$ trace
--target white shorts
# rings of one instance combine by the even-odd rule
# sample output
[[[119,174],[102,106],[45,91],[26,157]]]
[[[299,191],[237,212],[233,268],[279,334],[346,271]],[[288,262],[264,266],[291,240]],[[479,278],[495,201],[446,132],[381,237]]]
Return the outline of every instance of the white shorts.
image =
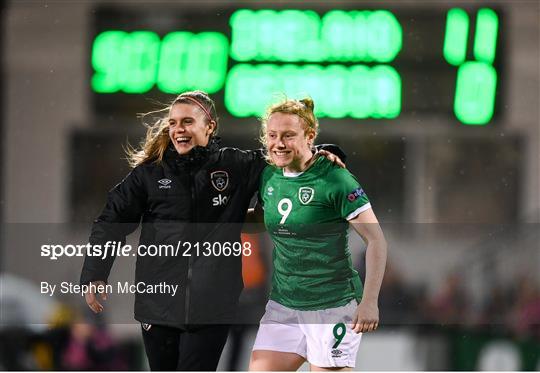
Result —
[[[301,311],[288,308],[270,299],[266,306],[266,311],[261,320],[253,350],[265,350],[296,353],[306,359],[309,363],[319,367],[354,367],[362,333],[357,334],[350,327],[358,302],[354,300],[341,307],[315,311]]]

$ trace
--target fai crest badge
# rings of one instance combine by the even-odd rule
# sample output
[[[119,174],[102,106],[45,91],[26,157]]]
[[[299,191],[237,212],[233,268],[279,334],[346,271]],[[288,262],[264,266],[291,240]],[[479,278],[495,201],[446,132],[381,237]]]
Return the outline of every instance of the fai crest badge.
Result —
[[[211,181],[212,185],[217,191],[221,192],[227,188],[229,180],[228,173],[224,171],[215,171],[210,174]]]
[[[306,205],[310,202],[311,202],[314,196],[314,189],[309,187],[300,187],[298,191],[298,195],[299,199],[302,204]]]

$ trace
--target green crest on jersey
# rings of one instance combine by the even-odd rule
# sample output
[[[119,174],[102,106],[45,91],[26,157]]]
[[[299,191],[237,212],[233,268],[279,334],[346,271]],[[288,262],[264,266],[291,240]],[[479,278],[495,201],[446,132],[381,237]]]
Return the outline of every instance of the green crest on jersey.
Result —
[[[298,196],[301,203],[305,205],[309,203],[313,199],[314,195],[314,189],[309,187],[300,187],[298,191]]]

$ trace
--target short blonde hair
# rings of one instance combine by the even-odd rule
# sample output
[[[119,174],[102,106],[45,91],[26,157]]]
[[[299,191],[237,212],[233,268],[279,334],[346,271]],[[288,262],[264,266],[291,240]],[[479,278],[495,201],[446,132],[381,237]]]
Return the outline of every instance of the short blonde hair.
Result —
[[[261,128],[259,140],[265,147],[267,146],[266,139],[267,122],[272,114],[277,113],[291,114],[296,115],[302,120],[304,131],[306,134],[313,133],[315,139],[319,130],[319,124],[314,112],[314,101],[310,98],[304,98],[300,100],[285,99],[268,107],[265,114],[261,120]]]

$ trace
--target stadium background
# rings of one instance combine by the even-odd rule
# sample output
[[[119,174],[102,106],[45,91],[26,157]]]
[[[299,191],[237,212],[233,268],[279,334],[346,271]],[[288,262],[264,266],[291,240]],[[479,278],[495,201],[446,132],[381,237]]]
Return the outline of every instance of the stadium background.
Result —
[[[389,241],[389,263],[380,299],[381,329],[362,340],[357,368],[363,370],[474,370],[478,369],[539,370],[540,306],[540,235],[539,6],[537,1],[515,1],[301,2],[211,1],[150,3],[139,1],[12,1],[1,5],[1,45],[2,173],[0,273],[0,369],[145,369],[138,325],[132,319],[132,298],[125,296],[109,299],[104,317],[97,319],[88,314],[80,296],[51,297],[39,294],[39,281],[77,281],[82,263],[81,258],[65,258],[55,262],[39,257],[39,245],[52,242],[85,243],[91,222],[103,204],[106,192],[128,172],[121,148],[128,140],[134,145],[144,133],[137,115],[172,97],[155,86],[139,93],[100,93],[92,81],[96,69],[91,62],[95,37],[106,30],[153,31],[161,38],[174,31],[221,32],[233,45],[230,18],[237,9],[312,10],[321,16],[333,10],[354,11],[389,10],[401,27],[402,46],[394,57],[380,64],[394,67],[401,79],[400,108],[388,118],[358,117],[340,113],[322,116],[320,142],[338,143],[349,155],[348,168],[357,175],[372,201]],[[472,49],[476,17],[481,8],[493,9],[499,20],[495,58],[491,64],[498,75],[493,115],[484,125],[467,125],[457,118],[453,106],[458,67],[448,63],[443,54],[447,11],[462,8],[471,20],[465,60],[479,59]],[[244,328],[238,326],[223,356],[220,369],[245,369],[265,292],[269,248],[264,237],[260,239],[260,260],[253,258],[244,276],[249,286],[242,299],[242,310],[255,320]],[[252,115],[235,118],[227,98],[226,82],[215,91],[224,144],[248,149],[257,147],[257,119]],[[226,73],[241,63],[303,66],[303,61],[258,57],[245,61],[231,56],[226,59]],[[314,63],[326,68],[331,64],[376,66],[378,61],[335,56]],[[331,87],[319,93],[307,92],[316,98],[316,104],[326,101],[338,104],[349,95]],[[132,279],[134,260],[116,261],[111,281]],[[355,264],[362,269],[362,243],[352,240]],[[237,357],[236,364],[229,361],[231,354]]]

